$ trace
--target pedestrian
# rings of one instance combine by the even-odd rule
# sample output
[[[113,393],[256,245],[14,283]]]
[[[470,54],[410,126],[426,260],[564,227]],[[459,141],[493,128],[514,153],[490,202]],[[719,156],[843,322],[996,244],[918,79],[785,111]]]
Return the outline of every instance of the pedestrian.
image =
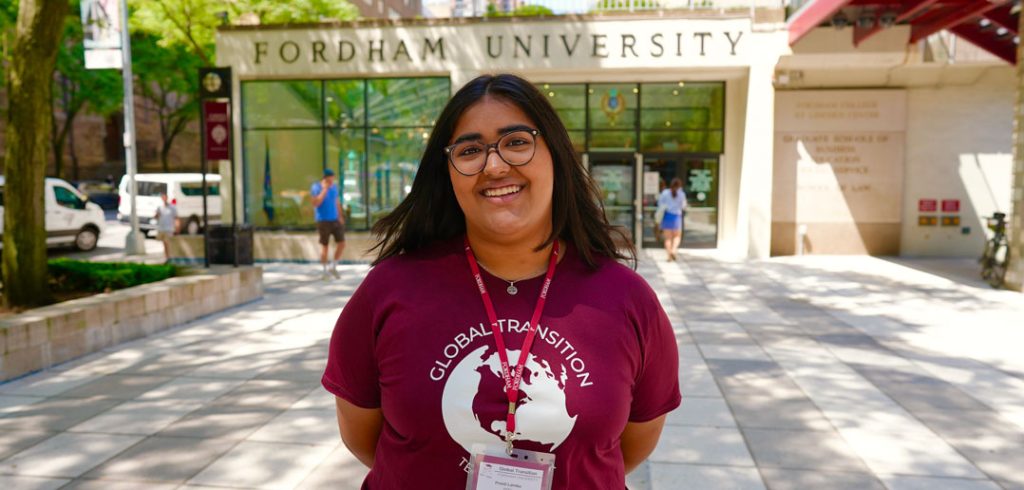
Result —
[[[663,190],[659,198],[659,208],[664,208],[664,214],[660,224],[664,237],[664,246],[667,253],[667,261],[673,261],[677,259],[676,252],[682,240],[684,227],[685,211],[687,207],[686,194],[682,187],[682,181],[678,178],[673,178],[668,189]]]
[[[443,109],[428,141],[409,196],[374,226],[378,255],[370,272],[345,306],[335,326],[322,383],[335,397],[342,441],[369,470],[362,489],[461,488],[624,489],[626,476],[654,450],[668,412],[680,404],[676,339],[665,312],[647,282],[619,260],[636,260],[628,239],[609,224],[600,205],[599,190],[579,160],[563,124],[545,97],[529,82],[510,74],[475,78],[457,92]],[[615,234],[625,250],[616,249]]]
[[[345,245],[345,226],[344,215],[341,210],[340,192],[334,180],[335,173],[330,169],[324,169],[322,179],[311,186],[311,192],[315,218],[321,249],[320,259],[322,266],[321,278],[327,280],[331,276],[338,279],[337,263],[341,258]],[[330,239],[333,235],[335,242],[335,252],[328,268],[328,253]]]
[[[169,241],[177,232],[179,228],[178,218],[178,214],[175,203],[169,202],[167,194],[162,191],[160,195],[162,204],[156,211],[155,216],[157,223],[157,238],[162,242],[166,261],[170,262],[170,248]]]

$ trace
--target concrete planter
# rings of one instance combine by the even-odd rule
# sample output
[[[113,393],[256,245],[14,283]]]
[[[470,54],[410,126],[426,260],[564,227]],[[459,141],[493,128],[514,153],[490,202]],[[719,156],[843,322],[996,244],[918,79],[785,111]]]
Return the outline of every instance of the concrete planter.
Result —
[[[236,305],[259,299],[263,294],[262,269],[258,267],[219,267],[194,275],[171,278],[167,280],[65,302],[32,310],[0,320],[0,382],[39,370],[130,340],[148,335]]]

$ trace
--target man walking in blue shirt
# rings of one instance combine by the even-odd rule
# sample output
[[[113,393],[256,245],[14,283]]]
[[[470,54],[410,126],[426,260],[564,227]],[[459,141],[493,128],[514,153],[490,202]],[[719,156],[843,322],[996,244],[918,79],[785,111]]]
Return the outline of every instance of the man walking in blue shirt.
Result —
[[[339,275],[336,269],[336,264],[340,259],[345,246],[345,238],[344,215],[341,211],[341,205],[338,187],[334,181],[335,173],[330,169],[325,169],[323,173],[323,179],[311,186],[312,200],[321,249],[320,257],[323,268],[322,279],[326,280],[331,275],[338,279]],[[329,244],[331,235],[335,238],[336,248],[328,270],[327,260]]]

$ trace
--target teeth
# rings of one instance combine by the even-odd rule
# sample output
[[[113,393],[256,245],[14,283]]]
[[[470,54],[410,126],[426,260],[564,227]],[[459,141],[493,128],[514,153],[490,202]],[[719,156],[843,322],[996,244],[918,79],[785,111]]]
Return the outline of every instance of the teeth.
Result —
[[[488,189],[484,191],[484,195],[488,197],[498,197],[519,192],[523,187],[516,185],[511,185],[503,187],[500,188]]]

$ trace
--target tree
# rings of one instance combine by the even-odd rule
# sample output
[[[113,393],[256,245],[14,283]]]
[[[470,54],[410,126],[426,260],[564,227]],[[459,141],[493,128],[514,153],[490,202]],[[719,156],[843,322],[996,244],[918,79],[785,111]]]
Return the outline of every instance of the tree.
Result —
[[[7,84],[8,98],[5,169],[2,269],[4,292],[4,304],[8,307],[21,307],[43,304],[49,300],[45,240],[43,187],[49,147],[48,143],[52,115],[50,104],[53,73],[65,16],[68,10],[68,0],[21,0],[12,44]]]
[[[123,90],[118,70],[89,70],[85,69],[83,35],[80,17],[77,13],[78,2],[74,1],[71,5],[71,15],[66,16],[63,31],[63,40],[57,56],[54,83],[53,107],[63,113],[64,119],[60,122],[54,116],[51,137],[51,145],[54,153],[55,173],[57,177],[63,177],[64,147],[70,141],[70,154],[72,166],[72,178],[78,179],[78,164],[73,137],[74,120],[82,112],[87,110],[105,117],[123,106]]]
[[[352,20],[358,16],[358,10],[349,1],[339,0],[180,0],[173,2],[162,0],[130,0],[133,10],[130,22],[134,31],[150,33],[160,39],[159,44],[164,47],[175,45],[185,46],[203,60],[204,65],[211,66],[215,63],[214,49],[216,28],[224,22],[230,22],[244,15],[254,16],[261,24],[279,24],[313,22],[324,20]]]
[[[198,115],[198,105],[197,95],[199,90],[197,73],[203,62],[201,58],[186,47],[180,44],[163,47],[159,46],[157,37],[143,33],[137,33],[132,40],[133,70],[137,77],[138,92],[156,108],[161,136],[160,156],[163,172],[170,172],[169,156],[174,141]]]
[[[133,43],[133,67],[138,76],[137,82],[142,96],[153,103],[157,109],[161,135],[161,161],[165,172],[169,170],[168,158],[174,141],[198,115],[198,67],[214,65],[215,60],[214,48],[216,27],[246,14],[253,16],[262,24],[311,22],[328,19],[347,20],[357,18],[357,9],[348,2],[335,0],[180,0],[174,3],[161,0],[132,0],[131,25],[134,32]]]

